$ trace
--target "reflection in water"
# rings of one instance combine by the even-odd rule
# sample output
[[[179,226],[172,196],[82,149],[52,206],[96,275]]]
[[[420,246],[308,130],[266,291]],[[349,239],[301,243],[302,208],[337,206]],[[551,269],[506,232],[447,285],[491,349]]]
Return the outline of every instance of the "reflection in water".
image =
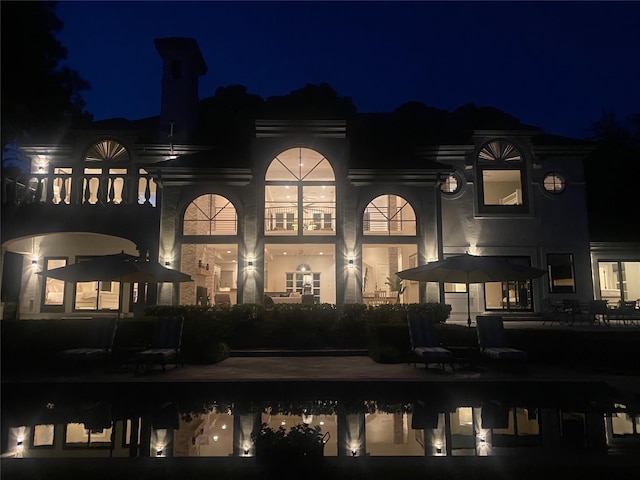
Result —
[[[3,457],[252,457],[257,455],[254,439],[261,427],[286,433],[293,427],[303,425],[318,429],[323,436],[323,456],[382,456],[405,457],[434,456],[484,456],[550,454],[562,450],[590,454],[637,453],[638,435],[639,417],[636,410],[601,395],[585,397],[583,391],[575,401],[564,396],[560,402],[544,401],[544,397],[534,395],[531,401],[513,395],[497,398],[497,389],[490,394],[456,395],[453,386],[447,392],[430,395],[420,392],[421,398],[340,398],[325,400],[296,399],[287,401],[197,398],[163,400],[154,393],[154,402],[144,398],[137,402],[120,393],[105,400],[79,396],[33,398],[16,402],[15,395],[2,404]]]

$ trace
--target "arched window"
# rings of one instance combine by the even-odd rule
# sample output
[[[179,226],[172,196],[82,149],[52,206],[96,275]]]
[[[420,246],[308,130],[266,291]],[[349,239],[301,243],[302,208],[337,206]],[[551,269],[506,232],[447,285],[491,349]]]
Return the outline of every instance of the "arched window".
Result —
[[[237,213],[233,204],[226,198],[220,195],[214,194],[207,194],[199,197],[192,201],[185,211],[183,222],[183,235],[233,235],[237,234]]]
[[[287,150],[277,155],[270,164],[265,174],[265,235],[335,235],[335,217],[336,205],[335,174],[328,160],[319,152],[306,148],[299,147]]]
[[[526,209],[527,198],[526,179],[526,172],[524,158],[520,150],[513,144],[503,139],[495,139],[484,144],[479,151],[477,159],[477,165],[479,205],[479,211],[486,213],[523,213]]]
[[[416,218],[414,210],[408,202],[402,197],[395,195],[380,195],[368,204],[364,212],[363,223],[363,231],[364,235],[385,235],[390,236],[394,235],[411,236],[416,235]]]
[[[83,170],[84,178],[82,188],[82,203],[107,203],[120,204],[125,202],[124,193],[125,182],[128,171],[130,159],[129,153],[124,146],[115,140],[109,139],[103,139],[93,144],[87,151],[84,157],[85,166]],[[102,181],[106,177],[108,181]]]

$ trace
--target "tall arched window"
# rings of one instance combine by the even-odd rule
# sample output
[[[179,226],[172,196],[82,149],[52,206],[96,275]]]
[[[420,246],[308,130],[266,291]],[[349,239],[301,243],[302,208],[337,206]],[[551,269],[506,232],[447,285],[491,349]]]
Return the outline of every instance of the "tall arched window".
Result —
[[[265,178],[265,235],[335,235],[336,218],[335,217],[336,205],[335,174],[328,160],[320,153],[311,149],[298,147],[287,150],[277,155],[268,167]]]
[[[226,198],[220,195],[214,194],[207,194],[199,197],[192,201],[185,211],[183,222],[183,235],[233,235],[237,234],[237,213],[233,204]]]
[[[390,236],[394,235],[411,236],[416,235],[416,218],[414,210],[408,202],[402,197],[395,195],[382,195],[377,197],[368,204],[364,212],[363,221],[363,231],[364,235],[383,235]]]

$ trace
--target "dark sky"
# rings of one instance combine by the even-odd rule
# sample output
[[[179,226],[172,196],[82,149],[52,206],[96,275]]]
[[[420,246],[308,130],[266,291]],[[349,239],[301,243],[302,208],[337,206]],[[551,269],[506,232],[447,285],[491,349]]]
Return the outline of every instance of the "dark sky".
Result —
[[[68,50],[68,64],[93,85],[84,95],[88,108],[96,120],[113,117],[140,118],[159,114],[161,61],[152,39],[177,35],[197,39],[209,70],[200,80],[200,99],[213,95],[218,87],[239,84],[264,98],[286,94],[309,83],[327,82],[342,96],[351,96],[359,112],[391,111],[403,103],[414,100],[449,111],[467,103],[496,107],[548,132],[578,138],[588,137],[590,123],[600,118],[602,109],[614,111],[621,120],[640,111],[640,2],[338,2],[215,2],[127,1],[97,2],[61,1],[56,12],[65,25],[58,38]]]

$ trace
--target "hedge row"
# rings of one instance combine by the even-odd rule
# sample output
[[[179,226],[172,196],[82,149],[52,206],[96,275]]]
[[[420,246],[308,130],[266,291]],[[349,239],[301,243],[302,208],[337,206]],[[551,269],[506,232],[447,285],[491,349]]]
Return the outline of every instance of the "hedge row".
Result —
[[[276,305],[272,307],[250,304],[227,306],[155,306],[148,309],[145,317],[120,319],[114,347],[115,351],[134,350],[148,345],[151,340],[153,318],[161,316],[182,315],[185,320],[182,347],[185,362],[197,364],[215,363],[229,356],[229,350],[256,349],[319,349],[323,348],[368,349],[377,329],[384,325],[395,325],[407,332],[406,316],[410,312],[431,313],[437,322],[445,322],[451,310],[451,306],[434,303],[405,304],[370,307],[360,304],[350,304],[339,307],[330,304],[308,305]],[[36,366],[47,362],[63,349],[81,346],[91,323],[85,320],[34,320],[2,321],[2,349],[3,365],[15,368],[16,364]]]

